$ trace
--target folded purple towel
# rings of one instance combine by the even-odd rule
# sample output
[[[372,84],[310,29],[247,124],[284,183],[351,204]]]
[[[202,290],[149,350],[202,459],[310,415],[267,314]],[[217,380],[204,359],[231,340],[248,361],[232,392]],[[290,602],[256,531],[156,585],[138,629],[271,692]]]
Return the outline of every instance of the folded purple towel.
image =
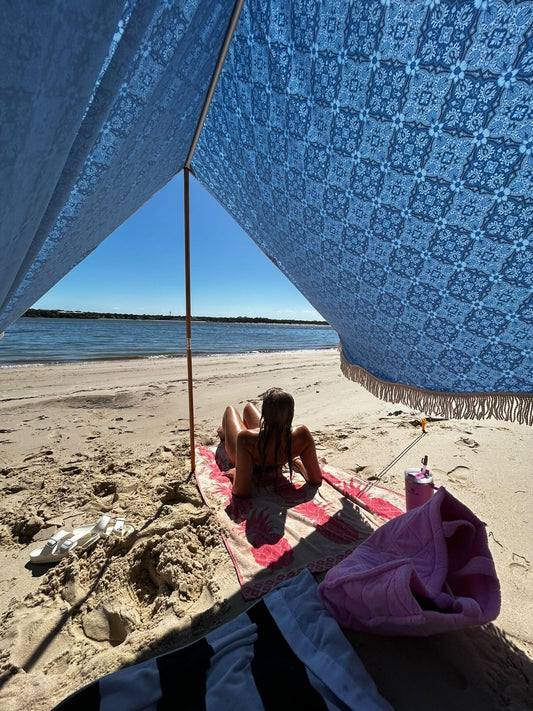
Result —
[[[484,524],[463,504],[441,487],[429,502],[386,523],[361,544],[345,559],[330,570],[317,590],[320,598],[342,627],[385,635],[402,635],[423,636],[487,623],[498,616],[501,602],[500,587],[489,547]]]

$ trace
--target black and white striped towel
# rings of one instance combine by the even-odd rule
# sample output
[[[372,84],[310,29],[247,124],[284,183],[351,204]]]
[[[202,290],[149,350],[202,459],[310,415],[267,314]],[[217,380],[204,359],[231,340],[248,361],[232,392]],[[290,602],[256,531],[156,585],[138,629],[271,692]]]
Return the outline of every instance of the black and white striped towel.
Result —
[[[190,645],[104,677],[71,696],[56,707],[55,711],[173,711],[219,711],[232,710],[237,703],[239,711],[295,711],[299,709],[333,711],[391,711],[391,707],[379,694],[373,681],[338,626],[317,597],[315,580],[309,571],[304,570],[300,575],[286,582],[235,619]]]

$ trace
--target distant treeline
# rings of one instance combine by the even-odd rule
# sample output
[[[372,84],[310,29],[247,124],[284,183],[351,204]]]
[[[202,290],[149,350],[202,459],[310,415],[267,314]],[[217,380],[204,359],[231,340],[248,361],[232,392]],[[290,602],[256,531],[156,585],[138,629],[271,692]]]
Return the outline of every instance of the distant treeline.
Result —
[[[48,309],[30,309],[24,313],[24,317],[87,319],[117,319],[140,320],[154,320],[185,321],[187,317],[178,315],[151,315],[108,313],[93,312],[71,311]],[[224,317],[192,316],[191,320],[196,321],[239,323],[270,323],[287,324],[320,325],[328,325],[326,321],[322,321],[316,320],[312,321],[285,319],[273,319],[262,317]]]

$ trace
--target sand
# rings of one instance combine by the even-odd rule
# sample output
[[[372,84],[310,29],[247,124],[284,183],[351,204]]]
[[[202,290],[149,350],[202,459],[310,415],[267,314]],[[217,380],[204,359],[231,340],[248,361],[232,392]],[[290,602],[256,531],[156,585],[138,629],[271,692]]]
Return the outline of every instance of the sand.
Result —
[[[7,710],[47,711],[72,692],[98,677],[192,641],[247,608],[214,517],[201,500],[190,472],[187,387],[185,358],[0,368],[0,709]],[[533,628],[532,445],[530,426],[492,420],[470,421],[430,418],[427,435],[381,478],[384,485],[403,492],[403,470],[427,454],[436,481],[469,506],[485,522],[502,590],[502,611],[495,623],[482,628],[424,639],[382,638],[348,632],[348,636],[381,690],[397,710],[420,708],[431,704],[432,709],[531,708],[533,683]],[[216,441],[216,430],[225,404],[243,405],[248,398],[259,403],[261,394],[273,384],[288,389],[296,397],[295,423],[307,423],[315,437],[320,455],[332,464],[367,477],[378,474],[418,436],[420,415],[404,406],[382,402],[342,376],[336,350],[206,357],[194,359],[196,439],[205,445]],[[134,525],[137,532],[123,541],[111,538],[52,566],[29,565],[29,552],[58,529],[95,522],[103,511]]]

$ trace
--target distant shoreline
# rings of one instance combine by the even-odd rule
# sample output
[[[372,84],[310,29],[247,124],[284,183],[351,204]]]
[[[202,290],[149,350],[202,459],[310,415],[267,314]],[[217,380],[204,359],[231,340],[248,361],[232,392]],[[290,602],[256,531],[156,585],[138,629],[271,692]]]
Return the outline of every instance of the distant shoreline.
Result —
[[[30,309],[23,314],[23,317],[34,318],[55,318],[78,319],[97,319],[152,320],[183,321],[187,320],[185,316],[138,314],[133,314],[90,312],[43,309]],[[328,322],[316,320],[271,319],[264,317],[226,317],[192,316],[191,321],[222,322],[232,323],[281,324],[316,325],[329,326]]]

